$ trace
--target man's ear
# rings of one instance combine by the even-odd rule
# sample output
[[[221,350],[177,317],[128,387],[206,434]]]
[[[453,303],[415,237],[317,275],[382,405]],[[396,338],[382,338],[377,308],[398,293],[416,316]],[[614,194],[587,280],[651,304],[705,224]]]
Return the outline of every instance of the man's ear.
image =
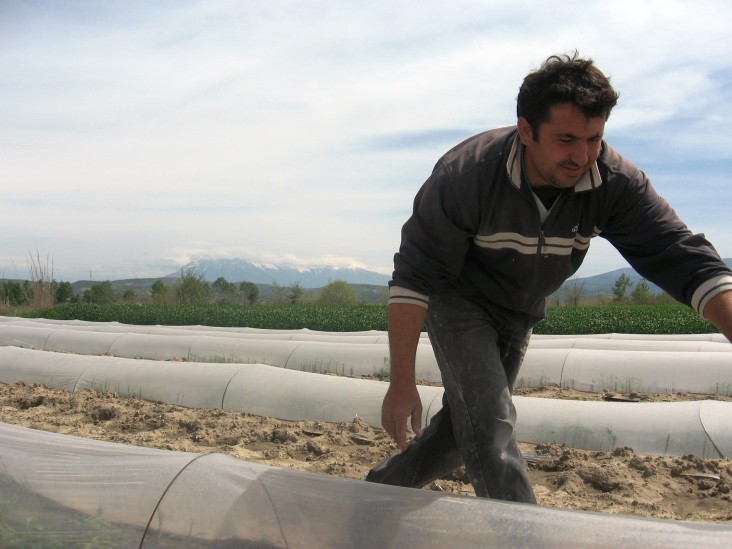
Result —
[[[524,117],[519,117],[517,124],[519,136],[522,144],[527,145],[534,142],[533,133],[533,129],[528,121]]]

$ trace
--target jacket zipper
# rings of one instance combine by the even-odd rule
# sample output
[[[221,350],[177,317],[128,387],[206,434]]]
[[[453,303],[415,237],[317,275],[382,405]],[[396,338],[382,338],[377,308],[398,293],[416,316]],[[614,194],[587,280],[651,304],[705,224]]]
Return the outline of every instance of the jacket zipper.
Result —
[[[536,291],[537,281],[539,274],[540,260],[543,248],[546,243],[545,235],[538,208],[534,200],[532,200],[537,216],[537,220],[539,224],[539,230],[538,243],[535,258],[535,268],[531,278],[531,286],[527,295],[525,306],[528,306],[529,301],[536,299]],[[564,194],[560,194],[550,209],[547,217],[545,223],[549,221],[551,217],[556,215],[556,211],[564,200],[565,196]]]

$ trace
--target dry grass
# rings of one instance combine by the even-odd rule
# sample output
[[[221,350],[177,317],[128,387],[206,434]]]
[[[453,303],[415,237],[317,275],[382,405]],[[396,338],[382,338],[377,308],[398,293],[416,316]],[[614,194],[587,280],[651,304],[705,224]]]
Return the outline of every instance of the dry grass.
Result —
[[[35,255],[29,252],[27,263],[30,275],[30,283],[27,287],[26,292],[27,303],[29,308],[33,309],[51,307],[54,305],[54,295],[52,283],[53,277],[53,263],[49,259],[48,255],[43,259],[37,249]]]

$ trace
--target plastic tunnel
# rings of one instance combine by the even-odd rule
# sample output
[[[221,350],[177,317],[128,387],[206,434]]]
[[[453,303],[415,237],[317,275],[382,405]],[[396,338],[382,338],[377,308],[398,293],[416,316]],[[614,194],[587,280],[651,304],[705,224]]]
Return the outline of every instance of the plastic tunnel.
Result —
[[[650,548],[729,547],[732,529],[727,525],[655,520],[538,507],[385,486],[252,464],[219,454],[188,454],[95,441],[0,424],[0,542],[10,546],[251,548],[410,547],[510,548],[515,547]],[[221,408],[286,419],[349,421],[358,416],[374,426],[380,424],[380,408],[387,383],[349,377],[386,368],[384,333],[329,334],[306,331],[273,332],[264,330],[141,326],[101,323],[34,321],[0,317],[0,383],[23,381],[69,391],[95,389],[191,407]],[[517,439],[528,442],[561,442],[573,447],[604,451],[627,445],[640,453],[726,457],[732,456],[732,403],[717,401],[645,403],[552,400],[516,396]],[[730,383],[729,351],[714,348],[723,342],[711,335],[672,339],[619,337],[611,334],[589,338],[534,338],[526,358],[526,383],[543,383],[550,378],[569,386],[600,390],[648,386],[670,391],[685,387],[718,387],[721,394]],[[435,386],[420,386],[425,422],[440,408],[443,389]],[[424,337],[419,360],[433,359],[428,341]]]
[[[291,420],[351,421],[356,415],[374,427],[380,425],[381,405],[387,386],[384,382],[296,371],[259,364],[222,364],[124,359],[115,357],[78,355],[0,346],[0,383],[23,381],[71,391],[92,389],[191,407],[223,408]],[[642,403],[581,401],[532,398],[516,396],[514,400],[519,419],[516,430],[518,439],[530,443],[555,442],[582,449],[607,451],[624,445],[642,453],[672,455],[692,454],[704,457],[732,457],[732,424],[724,419],[732,413],[732,402],[709,401]],[[443,391],[440,387],[419,386],[423,406],[423,424],[440,409]]]
[[[387,486],[252,464],[219,454],[202,455],[151,449],[83,439],[0,424],[0,486],[3,501],[12,503],[2,515],[4,539],[15,547],[220,548],[446,548],[638,548],[728,547],[732,529],[725,525],[642,519],[585,512],[560,510]]]
[[[291,330],[250,328],[246,327],[216,327],[197,325],[176,326],[160,325],[134,325],[115,322],[97,322],[77,320],[60,320],[37,318],[25,318],[0,316],[0,328],[4,325],[35,327],[53,327],[76,330],[167,335],[189,335],[193,334],[228,337],[263,339],[278,339],[312,341],[329,341],[347,343],[388,343],[388,336],[385,332],[373,330],[356,332],[327,332],[312,330],[306,328]],[[649,350],[718,350],[723,351],[728,350],[728,342],[724,336],[718,333],[700,334],[629,334],[610,333],[606,334],[562,335],[551,335],[533,334],[530,345],[540,347],[565,348],[577,347],[610,349],[629,346],[637,351],[646,346],[656,347]],[[422,333],[421,343],[429,343],[426,333]]]
[[[0,345],[90,355],[109,355],[126,358],[223,363],[260,363],[295,370],[351,376],[381,376],[389,371],[388,344],[384,333],[374,332],[330,334],[303,330],[279,335],[276,331],[229,329],[206,330],[201,327],[175,328],[92,323],[71,323],[19,320],[14,323],[10,317],[0,317]],[[551,383],[584,391],[599,392],[606,391],[667,393],[686,392],[732,396],[732,346],[719,334],[689,335],[671,339],[665,336],[628,336],[624,340],[617,334],[592,337],[533,337],[516,383],[516,387],[539,387]],[[427,337],[418,348],[416,378],[429,382],[440,382],[439,371]]]

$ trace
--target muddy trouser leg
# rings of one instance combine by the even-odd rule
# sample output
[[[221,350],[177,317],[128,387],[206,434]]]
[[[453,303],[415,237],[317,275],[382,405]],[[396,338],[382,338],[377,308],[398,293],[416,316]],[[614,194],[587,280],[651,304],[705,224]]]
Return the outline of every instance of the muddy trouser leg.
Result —
[[[406,487],[422,487],[448,474],[459,467],[463,462],[455,442],[450,414],[449,405],[443,396],[443,407],[432,418],[429,424],[423,429],[422,434],[410,441],[405,451],[386,459],[373,468],[366,477],[367,481]]]
[[[423,486],[464,463],[477,496],[531,503],[536,502],[529,478],[514,436],[516,414],[511,395],[531,332],[524,329],[509,330],[480,307],[456,294],[432,297],[427,318],[427,327],[445,387],[444,405],[420,436],[411,441],[406,450],[379,464],[369,474],[367,480],[403,486]]]
[[[529,503],[536,502],[527,471],[515,439],[516,412],[512,399],[512,390],[529,341],[530,331],[525,329],[511,329],[480,307],[457,295],[445,295],[431,301],[427,321],[428,330],[441,372],[451,416],[456,443],[477,496]]]

